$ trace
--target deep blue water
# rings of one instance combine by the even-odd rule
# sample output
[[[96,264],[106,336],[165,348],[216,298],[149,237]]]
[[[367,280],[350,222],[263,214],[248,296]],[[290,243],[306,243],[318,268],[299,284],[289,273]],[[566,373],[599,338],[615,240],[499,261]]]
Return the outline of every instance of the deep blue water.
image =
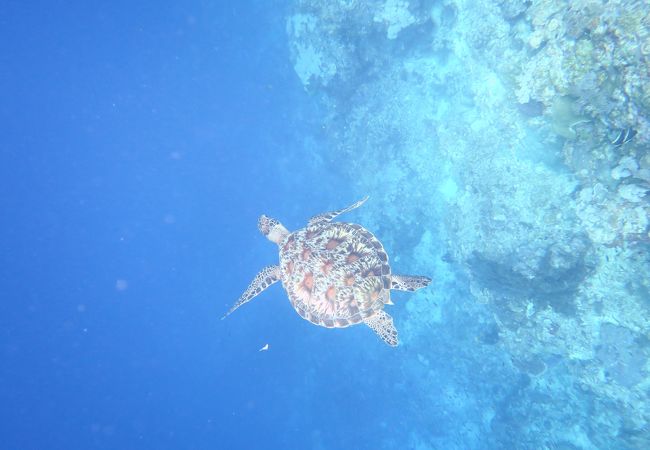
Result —
[[[649,162],[642,118],[632,124],[611,119],[610,134],[634,125],[640,131],[634,142],[580,162],[580,136],[604,134],[602,121],[583,119],[594,111],[575,100],[583,116],[543,105],[553,99],[521,100],[484,67],[464,67],[465,49],[450,42],[460,36],[480,51],[474,58],[500,74],[500,47],[485,45],[472,6],[461,12],[450,2],[411,2],[409,17],[403,3],[371,1],[350,11],[344,2],[293,1],[85,2],[1,2],[0,12],[0,449],[355,449],[642,448],[649,441],[647,403],[647,280],[647,195],[634,199],[608,176],[627,151],[639,162],[625,185],[642,186]],[[346,206],[368,194],[368,203],[340,219],[365,224],[384,242],[394,272],[433,277],[432,285],[416,294],[395,292],[391,309],[402,343],[395,349],[383,345],[365,325],[331,331],[300,319],[277,284],[224,320],[219,320],[262,267],[277,263],[278,251],[256,228],[260,213],[277,218],[290,230],[301,228],[312,215]],[[496,2],[486,19],[503,15],[513,38],[531,22],[536,10],[517,11],[516,2]],[[592,187],[623,193],[594,213],[579,202]],[[625,210],[641,217],[604,230],[587,216]],[[320,52],[320,64],[313,65],[312,45]],[[322,30],[304,17],[318,17]],[[550,128],[564,137],[547,139]],[[503,30],[488,22],[496,37]]]
[[[295,355],[277,352],[274,360],[260,358],[255,351],[264,334],[291,341],[294,337],[282,327],[297,328],[288,314],[273,314],[268,301],[249,322],[226,324],[218,319],[249,281],[261,261],[272,257],[272,248],[260,244],[255,226],[260,209],[289,212],[291,203],[285,177],[277,172],[278,159],[295,145],[296,129],[291,125],[301,89],[291,75],[284,38],[283,5],[263,2],[130,3],[64,2],[35,3],[5,2],[0,7],[2,162],[1,314],[0,426],[4,449],[82,448],[238,448],[281,447],[285,436],[275,430],[295,404],[288,404],[285,389],[305,376],[291,361]]]

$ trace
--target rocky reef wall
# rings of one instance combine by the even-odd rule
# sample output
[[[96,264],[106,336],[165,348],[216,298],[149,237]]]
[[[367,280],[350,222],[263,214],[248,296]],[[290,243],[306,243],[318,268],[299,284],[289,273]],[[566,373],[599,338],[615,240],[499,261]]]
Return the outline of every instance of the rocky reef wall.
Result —
[[[477,402],[474,413],[482,419],[460,432],[466,443],[488,434],[495,444],[524,443],[525,448],[650,448],[650,226],[650,9],[644,1],[620,0],[486,0],[479,2],[456,0],[296,0],[287,24],[291,56],[298,79],[310,94],[318,97],[323,109],[322,130],[331,150],[325,159],[330,170],[343,174],[360,194],[373,193],[374,209],[364,222],[417,271],[434,274],[437,292],[408,306],[405,340],[422,349],[429,333],[443,334],[462,324],[476,336],[475,342],[448,340],[460,365],[500,364],[503,353],[519,381],[510,391],[495,385],[475,392],[475,399],[492,390],[494,402]],[[419,390],[437,382],[432,354],[420,350],[420,364],[428,367]],[[474,305],[457,306],[449,285],[465,282]],[[437,437],[412,435],[412,440],[442,446]],[[405,376],[423,369],[405,365]]]

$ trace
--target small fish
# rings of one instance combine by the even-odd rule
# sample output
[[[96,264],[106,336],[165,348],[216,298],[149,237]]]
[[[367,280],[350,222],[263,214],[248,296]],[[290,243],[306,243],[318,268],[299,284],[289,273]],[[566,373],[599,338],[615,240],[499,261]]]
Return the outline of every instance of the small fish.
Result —
[[[637,131],[628,127],[627,129],[620,130],[617,134],[615,139],[611,143],[612,145],[617,146],[621,146],[626,143],[631,141],[637,133]]]
[[[266,351],[269,349],[269,345],[268,343],[263,346],[263,347],[258,350],[259,352]]]

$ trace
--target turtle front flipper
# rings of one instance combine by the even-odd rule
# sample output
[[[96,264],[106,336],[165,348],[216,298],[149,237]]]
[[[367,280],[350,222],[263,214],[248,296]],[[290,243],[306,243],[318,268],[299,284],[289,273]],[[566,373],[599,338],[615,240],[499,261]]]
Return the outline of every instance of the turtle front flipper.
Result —
[[[428,286],[431,281],[431,279],[425,276],[419,276],[399,275],[391,274],[391,285],[390,289],[395,290],[407,291],[411,292]]]
[[[351,205],[345,208],[334,211],[322,213],[313,217],[309,220],[308,225],[312,225],[316,223],[323,222],[329,222],[338,216],[344,213],[352,210],[362,205],[368,199],[368,195],[362,199]]]
[[[398,333],[395,327],[391,316],[382,309],[373,315],[365,319],[364,322],[387,344],[395,348],[398,344]]]
[[[267,288],[276,282],[280,280],[280,267],[276,265],[266,267],[259,272],[243,294],[238,300],[222,318],[222,321],[224,319],[242,305],[248,302]]]

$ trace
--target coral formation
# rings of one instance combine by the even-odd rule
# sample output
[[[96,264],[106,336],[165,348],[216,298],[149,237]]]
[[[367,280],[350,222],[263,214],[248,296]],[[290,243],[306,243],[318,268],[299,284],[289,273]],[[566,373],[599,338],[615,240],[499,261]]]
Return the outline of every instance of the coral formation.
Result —
[[[384,214],[379,224],[369,215],[368,226],[378,230],[389,249],[416,247],[414,269],[439,273],[437,292],[410,303],[404,339],[419,349],[417,365],[404,365],[405,378],[422,378],[422,399],[417,408],[446,409],[453,417],[477,417],[453,438],[474,449],[479,438],[505,448],[650,448],[650,318],[650,90],[650,8],[635,0],[486,0],[482,1],[348,0],[297,0],[287,27],[295,70],[304,87],[320,96],[326,115],[321,127],[332,149],[330,170],[341,171],[365,192],[381,192],[375,203]],[[430,360],[447,359],[470,371],[480,366],[509,390],[493,382],[491,395],[477,386],[473,396],[457,394],[458,387],[439,379]],[[460,308],[448,293],[464,280],[475,301]],[[446,447],[440,434],[410,436],[413,444]],[[449,335],[442,350],[423,344],[434,327],[439,340]],[[475,334],[470,344],[457,334],[459,323]],[[435,395],[428,393],[429,386],[445,386]]]

